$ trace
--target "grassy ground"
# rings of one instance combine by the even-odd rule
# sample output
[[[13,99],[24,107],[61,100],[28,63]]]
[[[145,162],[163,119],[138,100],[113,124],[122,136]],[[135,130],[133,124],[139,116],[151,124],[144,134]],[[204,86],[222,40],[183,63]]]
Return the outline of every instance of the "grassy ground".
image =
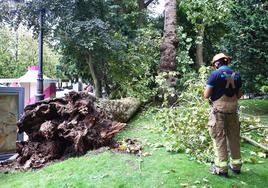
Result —
[[[259,99],[251,99],[249,100],[240,100],[239,102],[242,107],[242,112],[243,112],[247,115],[251,116],[255,116],[260,117],[261,122],[264,124],[268,125],[268,101],[267,99],[263,100]]]
[[[268,167],[268,159],[262,159],[255,156],[254,159],[257,164],[252,164],[246,163],[243,167],[243,171],[241,175],[234,175],[232,172],[229,179],[212,175],[208,173],[208,165],[200,164],[189,160],[185,154],[178,154],[166,152],[164,148],[160,146],[161,137],[150,129],[158,124],[153,121],[151,116],[140,115],[128,125],[126,129],[117,136],[117,139],[121,140],[125,138],[137,139],[142,142],[144,148],[144,152],[148,152],[150,155],[146,157],[127,154],[117,153],[104,148],[97,151],[92,151],[82,157],[74,158],[48,166],[40,170],[31,172],[14,172],[6,174],[0,171],[0,187],[6,188],[23,187],[28,188],[35,187],[53,187],[57,188],[64,187],[104,187],[110,188],[114,187],[118,188],[139,187],[145,188],[162,187],[166,188],[189,187],[221,187],[225,188],[228,187],[237,188],[241,187],[260,188],[267,187]],[[243,159],[249,159],[253,157],[248,155],[248,150],[257,150],[254,148],[244,143],[242,145]]]

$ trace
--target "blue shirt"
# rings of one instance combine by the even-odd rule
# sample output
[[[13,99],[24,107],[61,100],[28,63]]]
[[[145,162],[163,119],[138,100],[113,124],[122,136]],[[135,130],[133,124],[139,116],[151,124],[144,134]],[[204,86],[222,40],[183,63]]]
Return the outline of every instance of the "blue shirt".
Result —
[[[209,75],[207,83],[207,87],[212,88],[213,90],[213,92],[210,98],[213,102],[214,101],[218,99],[224,94],[229,97],[231,97],[238,93],[238,92],[242,85],[242,83],[240,75],[237,73],[234,74],[234,82],[235,88],[232,87],[232,85],[227,83],[227,80],[232,77],[231,76],[234,72],[231,68],[225,65],[223,66],[222,66],[218,69],[214,71]]]

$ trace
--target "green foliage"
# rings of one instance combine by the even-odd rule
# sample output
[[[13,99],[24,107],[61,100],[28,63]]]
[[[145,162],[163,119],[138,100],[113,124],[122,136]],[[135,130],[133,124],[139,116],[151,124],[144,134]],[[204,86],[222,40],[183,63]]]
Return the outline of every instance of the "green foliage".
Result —
[[[127,39],[118,33],[116,37],[120,38],[127,43],[127,49],[123,49],[116,52],[113,57],[109,62],[109,79],[113,82],[109,82],[111,90],[111,94],[113,98],[123,97],[127,96],[131,96],[136,97],[143,101],[146,101],[152,97],[155,93],[154,86],[155,88],[154,78],[156,74],[157,66],[159,62],[160,56],[159,48],[161,41],[161,37],[158,31],[152,28],[146,28],[138,30],[136,38],[132,41],[126,42]]]
[[[268,20],[268,1],[261,1],[249,0],[247,1],[234,1],[231,11],[230,18],[226,23],[228,29],[228,33],[225,37],[221,42],[221,46],[225,47],[228,51],[233,57],[234,66],[239,70],[244,81],[244,90],[247,92],[258,92],[263,85],[265,85],[266,79],[268,76],[268,66],[267,62],[268,56],[268,42],[267,44],[268,36],[267,34],[268,30],[267,26]]]
[[[135,40],[128,42],[128,50],[117,51],[113,61],[109,62],[109,68],[112,78],[109,80],[113,80],[111,90],[113,97],[117,97],[132,96],[140,98],[142,101],[146,101],[157,93],[164,93],[164,96],[159,96],[164,99],[164,103],[167,102],[167,98],[169,95],[173,96],[177,94],[177,93],[174,87],[172,88],[167,85],[166,78],[168,77],[167,73],[157,73],[158,59],[160,59],[160,54],[159,47],[162,41],[159,31],[155,29],[151,26],[139,30],[136,34]],[[192,44],[192,40],[184,31],[182,27],[177,27],[177,35],[180,36],[180,44],[177,50],[176,63],[178,64],[176,72],[168,72],[169,76],[181,78],[188,72],[191,71],[192,60],[189,56],[189,50]],[[120,40],[125,40],[122,35]],[[116,36],[120,38],[119,34]]]
[[[250,114],[256,116],[264,115],[268,115],[268,100],[266,99],[247,99],[243,100],[240,100],[240,105],[244,107],[241,109],[243,113],[248,114]]]
[[[18,15],[22,18],[21,22],[32,28],[36,32],[39,26],[36,21],[41,8],[46,10],[44,29],[45,27],[45,36],[54,46],[62,56],[60,64],[57,68],[60,77],[65,76],[72,80],[81,77],[85,82],[94,79],[95,89],[99,90],[101,86],[105,87],[107,91],[111,91],[113,97],[128,96],[139,96],[144,99],[151,95],[151,91],[146,88],[152,83],[154,68],[156,59],[160,59],[154,54],[159,54],[155,44],[151,49],[146,37],[141,36],[141,31],[137,31],[140,27],[137,21],[140,17],[141,12],[137,1],[126,1],[98,0],[84,1],[62,0],[51,0],[43,1],[37,0],[18,8]],[[118,75],[116,74],[124,72],[126,80],[122,79],[124,74]],[[159,33],[158,32],[156,37],[155,41],[159,39]],[[137,93],[142,90],[144,94]],[[154,43],[152,36],[150,41]],[[126,49],[126,44],[130,49]]]
[[[198,44],[203,44],[204,46],[203,57],[204,55],[204,62],[210,62],[211,58],[213,54],[218,52],[215,47],[214,43],[219,40],[223,37],[226,31],[224,24],[229,17],[230,7],[232,0],[227,0],[223,1],[223,0],[218,1],[210,0],[182,0],[177,8],[178,10],[178,18],[179,22],[178,24],[184,27],[186,33],[194,39],[195,44],[191,50],[191,56],[193,59],[196,57],[195,46]],[[204,31],[204,36],[201,35],[202,31]]]
[[[267,79],[261,83],[263,83],[264,84],[260,87],[260,91],[264,93],[268,93],[268,79]]]
[[[261,86],[260,90],[264,93],[268,93],[268,85],[263,85],[265,86]]]
[[[156,117],[156,121],[159,122],[159,130],[166,141],[165,145],[168,151],[185,152],[191,155],[191,157],[196,159],[201,162],[208,162],[211,158],[211,150],[212,148],[209,143],[210,138],[207,132],[207,123],[208,119],[207,114],[207,105],[204,101],[202,95],[203,90],[207,71],[205,67],[199,69],[202,73],[200,77],[195,73],[189,73],[185,75],[183,86],[186,89],[179,95],[178,102],[179,106],[171,108],[163,108],[158,110]]]
[[[178,77],[181,77],[188,72],[189,72],[193,69],[191,67],[194,63],[190,56],[189,55],[189,51],[193,44],[193,42],[192,38],[187,35],[186,31],[182,26],[178,26],[176,29],[176,32],[179,39],[179,45],[177,49],[176,56],[176,61],[177,65],[178,65],[176,70],[180,76]]]
[[[90,61],[94,64],[95,69],[98,79],[102,79],[105,72],[105,64],[111,52],[117,49],[120,45],[113,37],[114,28],[110,25],[112,22],[110,15],[112,11],[108,5],[109,4],[102,1],[67,1],[62,4],[58,2],[50,1],[47,4],[49,12],[47,13],[52,16],[48,21],[49,31],[48,36],[51,36],[52,41],[58,41],[56,47],[61,53],[63,57],[60,66],[65,75],[70,78],[84,77],[84,79],[90,78],[90,71],[88,65],[88,61]],[[53,22],[56,27],[51,25]],[[90,55],[90,60],[88,59]]]
[[[257,142],[262,144],[264,145],[268,145],[268,132],[267,127],[263,129],[257,127],[261,127],[263,126],[261,122],[260,124],[260,118],[258,118],[251,116],[244,115],[240,117],[241,125],[241,130],[242,132],[245,131],[243,134],[250,138],[257,141]],[[251,130],[252,128],[252,131],[248,131]]]
[[[228,5],[229,7],[230,1],[231,0],[225,1],[227,0],[220,0],[216,2],[213,0],[182,0],[180,5],[181,7],[185,12],[189,21],[194,25],[195,25],[197,30],[200,27],[205,27],[210,25],[214,25],[214,24],[222,21],[228,16],[229,10]]]
[[[116,46],[119,45],[113,39],[114,30],[117,26],[112,24],[116,23],[114,19],[116,16],[112,14],[118,9],[112,5],[112,1],[84,1],[62,0],[51,0],[43,1],[38,0],[24,3],[12,3],[10,7],[7,16],[13,25],[23,24],[30,28],[37,34],[39,27],[38,18],[40,9],[45,9],[44,24],[44,37],[49,40],[50,44],[62,55],[61,63],[58,67],[58,70],[62,69],[67,77],[74,78],[81,76],[90,77],[88,64],[86,59],[90,57],[101,80],[102,76],[101,71],[103,69],[106,59],[112,50],[117,50]],[[14,12],[15,17],[10,14]]]
[[[38,59],[37,55],[38,47],[37,39],[33,38],[31,32],[27,31],[24,27],[19,27],[16,32],[10,28],[6,26],[0,28],[0,77],[3,78],[17,78],[21,76],[26,73],[28,66],[33,65],[37,65]],[[45,42],[44,47],[44,53],[43,57],[44,65],[43,69],[45,74],[50,77],[55,78],[56,76],[56,66],[59,57]]]

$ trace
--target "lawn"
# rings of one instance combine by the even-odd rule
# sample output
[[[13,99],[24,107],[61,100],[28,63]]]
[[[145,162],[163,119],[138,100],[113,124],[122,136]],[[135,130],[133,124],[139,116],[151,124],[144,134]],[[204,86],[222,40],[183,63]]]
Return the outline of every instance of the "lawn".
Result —
[[[255,116],[259,117],[262,123],[268,125],[268,99],[250,99],[245,100],[240,100],[239,102],[241,106],[241,111],[247,115],[250,116]]]
[[[143,115],[139,114],[127,127],[124,131],[117,135],[116,139],[121,140],[128,138],[136,139],[140,141],[144,147],[144,152],[149,156],[139,156],[131,154],[125,154],[112,151],[106,148],[102,148],[96,151],[90,151],[85,156],[74,158],[48,166],[40,170],[28,172],[22,172],[0,173],[0,187],[6,188],[23,187],[28,188],[35,187],[53,187],[57,188],[62,187],[114,187],[118,188],[139,187],[145,188],[162,187],[166,188],[179,187],[233,187],[237,188],[242,187],[254,187],[258,188],[267,187],[268,167],[268,159],[259,158],[258,156],[249,155],[249,150],[256,151],[257,149],[243,142],[242,147],[243,158],[248,161],[253,159],[257,164],[245,163],[243,167],[243,171],[241,175],[235,175],[231,173],[228,179],[212,175],[208,173],[208,164],[200,164],[189,160],[187,154],[167,152],[161,145],[161,136],[151,130],[158,124],[152,120],[152,115]]]

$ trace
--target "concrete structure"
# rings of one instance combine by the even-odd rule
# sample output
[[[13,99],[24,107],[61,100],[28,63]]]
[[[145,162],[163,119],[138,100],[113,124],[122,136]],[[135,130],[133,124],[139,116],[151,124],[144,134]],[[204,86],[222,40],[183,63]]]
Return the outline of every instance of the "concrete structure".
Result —
[[[16,123],[19,117],[22,115],[24,106],[24,88],[20,87],[0,87],[0,160],[4,158],[3,157],[7,156],[11,153],[16,150],[16,140],[23,140],[23,133],[17,134],[17,130]]]

